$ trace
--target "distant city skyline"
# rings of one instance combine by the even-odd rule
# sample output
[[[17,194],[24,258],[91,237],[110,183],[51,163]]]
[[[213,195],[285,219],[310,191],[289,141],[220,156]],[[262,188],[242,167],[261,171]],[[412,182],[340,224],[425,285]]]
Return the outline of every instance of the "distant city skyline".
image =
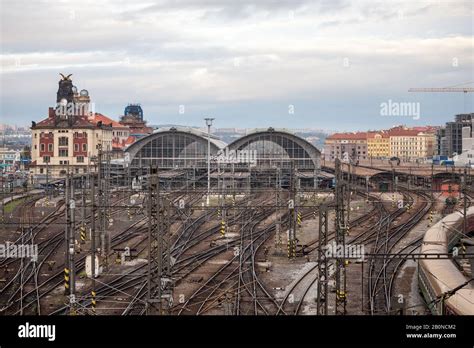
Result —
[[[270,127],[249,128],[241,127],[216,127],[212,126],[211,129],[212,132],[218,132],[233,131],[245,133],[252,130],[259,129],[265,129]],[[0,124],[0,131],[6,128],[15,130],[16,129],[30,129],[31,124],[27,125],[23,125],[3,123],[4,124]],[[295,132],[303,132],[307,131],[316,132],[327,132],[327,130],[318,128],[291,128],[287,127],[285,128],[290,129]],[[179,125],[170,123],[168,124],[150,124],[150,126],[158,128],[174,126]],[[207,127],[200,125],[196,125],[194,126],[187,126],[185,127],[200,128],[207,131]],[[336,130],[328,130],[331,132],[336,132]]]
[[[309,128],[329,131],[357,131],[386,128],[401,124],[409,126],[442,125],[456,114],[473,111],[472,94],[452,93],[408,93],[410,87],[442,87],[463,84],[474,87],[474,58],[472,42],[474,5],[472,1],[344,1],[316,1],[300,0],[227,2],[196,0],[170,1],[54,1],[0,0],[2,41],[0,59],[2,67],[0,74],[0,122],[27,126],[46,117],[49,106],[54,106],[59,73],[70,74],[76,87],[89,90],[97,111],[117,120],[128,103],[141,103],[148,124],[175,124],[202,127],[206,116],[214,116],[216,128]],[[383,105],[414,103],[416,115],[382,111]]]
[[[400,124],[384,128],[371,128],[359,130],[346,130],[348,131],[331,130],[319,128],[311,128],[309,127],[305,128],[283,127],[276,127],[276,129],[286,129],[290,130],[295,133],[314,132],[320,132],[329,134],[336,133],[352,133],[372,131],[379,131],[386,130],[393,127],[404,126],[411,128],[404,124]],[[264,130],[272,127],[217,127],[211,126],[211,133],[216,133],[235,132],[244,134],[254,130]],[[4,124],[0,124],[0,131],[5,129],[20,130],[29,129],[32,124],[25,125],[2,123]],[[167,124],[150,124],[149,126],[157,128],[165,127],[178,126],[183,126],[180,124],[169,123]],[[198,128],[207,131],[207,127],[202,125],[189,125],[184,127]],[[443,126],[444,124],[440,125],[431,125],[411,126],[417,128],[422,128],[426,126],[435,126],[433,127]],[[451,120],[447,120],[448,123]]]

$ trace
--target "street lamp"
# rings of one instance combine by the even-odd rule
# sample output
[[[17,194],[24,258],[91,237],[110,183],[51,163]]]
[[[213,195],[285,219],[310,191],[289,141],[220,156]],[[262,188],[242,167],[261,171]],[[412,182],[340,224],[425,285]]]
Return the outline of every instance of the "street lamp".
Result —
[[[206,124],[208,128],[208,141],[207,160],[207,167],[208,171],[207,180],[207,196],[206,203],[208,207],[209,205],[210,185],[210,132],[213,120],[215,119],[213,118],[205,118]]]

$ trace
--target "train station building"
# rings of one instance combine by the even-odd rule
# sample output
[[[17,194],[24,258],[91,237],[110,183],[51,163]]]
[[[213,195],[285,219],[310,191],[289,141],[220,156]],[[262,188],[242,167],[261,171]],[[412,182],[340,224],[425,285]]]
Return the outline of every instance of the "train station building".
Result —
[[[183,127],[159,128],[152,134],[140,139],[125,150],[131,175],[137,176],[146,174],[151,167],[163,171],[175,171],[177,177],[192,179],[207,176],[208,150],[208,140],[210,147],[210,158],[211,180],[224,181],[220,186],[226,186],[231,185],[242,186],[246,183],[255,182],[261,185],[274,185],[276,179],[286,180],[293,170],[298,176],[298,183],[314,185],[315,172],[320,170],[320,151],[307,141],[285,130],[270,128],[263,130],[255,130],[229,144],[212,135],[210,135],[195,128]]]

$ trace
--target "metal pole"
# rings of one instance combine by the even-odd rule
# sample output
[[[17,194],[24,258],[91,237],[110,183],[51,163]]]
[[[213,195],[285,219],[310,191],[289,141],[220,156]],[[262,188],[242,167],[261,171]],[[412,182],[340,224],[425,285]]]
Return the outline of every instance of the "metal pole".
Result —
[[[69,186],[69,197],[70,213],[69,240],[69,255],[70,281],[70,312],[73,316],[75,313],[75,266],[75,262],[74,258],[75,254],[75,214],[74,185],[74,181],[72,176],[68,176]]]
[[[369,176],[366,176],[366,198],[368,204],[369,201]]]
[[[49,199],[51,198],[49,192],[50,194],[49,183],[49,161],[47,161],[46,164],[46,186],[47,198]]]
[[[65,227],[65,258],[64,281],[65,291],[66,295],[70,292],[70,280],[69,249],[70,245],[69,240],[70,218],[70,213],[69,182],[69,172],[67,172],[65,180],[65,216],[66,220]]]
[[[346,217],[344,199],[346,197],[347,187],[347,183],[343,179],[343,174],[340,159],[335,159],[335,175],[336,179],[335,196],[336,203],[335,234],[336,245],[344,250],[345,250],[345,238],[347,227],[345,219]],[[336,258],[336,290],[335,313],[337,315],[346,315],[346,280],[345,257],[344,252],[343,255]]]
[[[2,175],[2,182],[1,180],[2,188],[2,215],[1,219],[2,223],[2,230],[4,231],[6,230],[5,205],[5,200],[7,195],[6,193],[5,176]],[[1,171],[4,172],[4,170]]]
[[[319,228],[318,251],[318,272],[317,295],[317,315],[328,315],[328,277],[326,252],[325,248],[327,247],[328,241],[328,212],[327,205],[321,205],[319,211]]]
[[[466,187],[467,181],[466,183],[467,176],[466,178],[467,171],[465,167],[464,169],[464,173],[462,182],[463,202],[463,234],[466,235],[467,231],[467,200]]]
[[[361,275],[362,279],[361,282],[361,307],[362,315],[364,312],[364,260],[362,260],[361,265]]]
[[[158,232],[159,216],[159,195],[159,182],[157,176],[152,174],[152,170],[150,166],[150,171],[148,179],[148,246],[149,248],[147,278],[147,293],[146,314],[151,315],[161,314],[161,256],[162,258]],[[155,293],[159,291],[158,297]]]
[[[348,166],[348,170],[347,179],[348,177],[347,184],[347,218],[346,216],[347,227],[349,228],[350,219],[351,203],[351,181],[352,177],[351,172],[351,165],[349,162]]]
[[[432,162],[431,167],[431,198],[433,199],[434,183],[434,165]]]
[[[103,166],[102,162],[103,160],[103,150],[102,145],[99,144],[98,159],[98,189],[99,211],[99,225],[100,247],[101,255],[103,259],[103,268],[105,271],[108,267],[107,240],[106,230],[108,221],[107,216],[107,201],[105,196],[108,194],[107,189],[107,168]]]
[[[98,155],[98,165],[97,176],[98,192],[99,214],[99,228],[100,248],[101,256],[103,256],[104,248],[104,244],[105,240],[103,238],[103,197],[102,169],[102,149],[101,144],[99,144]]]
[[[297,216],[296,188],[296,177],[295,173],[294,162],[291,162],[290,183],[290,193],[289,216],[289,223],[288,246],[288,258],[292,259],[296,257],[296,245],[297,241],[296,238]]]
[[[170,226],[169,222],[170,210],[170,200],[165,197],[165,193],[160,192],[159,183],[160,185],[157,169],[150,167],[150,173],[148,177],[148,242],[149,249],[147,277],[147,287],[146,314],[151,315],[156,315],[169,314],[169,310],[172,305],[172,289],[173,287],[171,274],[172,270],[172,263],[170,249]]]
[[[209,205],[210,186],[210,126],[208,126],[208,147],[207,152],[208,156],[207,161],[207,170],[208,174],[207,181],[207,205]]]
[[[206,202],[207,206],[209,206],[210,186],[210,134],[213,118],[205,118],[206,124],[208,128],[208,140],[207,159],[207,197]]]
[[[276,229],[275,238],[275,251],[277,255],[281,254],[282,241],[281,236],[281,223],[280,206],[281,184],[281,168],[277,167],[276,170],[276,210],[278,218],[275,228]]]
[[[95,218],[96,212],[95,189],[95,179],[94,175],[90,175],[91,197],[91,204],[92,208],[91,217],[91,237],[90,235],[91,243],[91,266],[92,284],[91,288],[92,300],[92,310],[95,314],[95,278],[96,274],[95,273],[96,265],[95,260],[96,262],[96,241]]]

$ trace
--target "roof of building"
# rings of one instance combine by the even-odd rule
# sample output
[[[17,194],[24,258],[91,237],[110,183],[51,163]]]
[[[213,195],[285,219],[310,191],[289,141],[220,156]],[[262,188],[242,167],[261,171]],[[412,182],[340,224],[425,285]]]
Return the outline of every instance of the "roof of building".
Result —
[[[417,127],[412,127],[412,129],[417,130],[424,133],[433,133],[437,132],[440,128],[439,126],[419,126]]]
[[[133,144],[137,139],[138,138],[130,134],[127,139],[120,141],[114,138],[112,141],[112,147],[116,149],[123,149],[127,146]]]
[[[371,131],[367,132],[367,139],[372,139],[376,137],[377,136],[381,136],[383,138],[389,138],[389,133],[387,131],[383,130],[379,131]]]
[[[61,120],[56,123],[55,117],[49,117],[37,123],[33,123],[32,129],[51,128],[93,128],[97,126],[100,121],[103,127],[108,127],[124,129],[128,129],[129,127],[121,124],[106,116],[102,114],[98,113],[94,113],[93,117],[89,116],[74,116],[72,124],[67,119]]]
[[[388,131],[390,136],[417,136],[417,135],[422,132],[414,129],[402,128],[397,128],[395,129],[391,129]]]
[[[130,128],[130,132],[132,135],[136,135],[141,136],[151,134],[153,133],[153,128],[149,127],[135,127],[131,125],[127,126]]]
[[[55,118],[49,117],[37,123],[32,125],[31,129],[42,128],[94,128],[95,125],[89,122],[86,117],[82,116],[76,116],[72,124],[69,123],[69,120],[65,119],[61,120],[56,123]]]
[[[128,126],[120,124],[120,123],[104,115],[99,113],[95,113],[93,117],[89,117],[89,121],[94,122],[92,123],[96,124],[101,121],[104,125],[110,125],[114,128],[119,128],[126,129],[130,128]]]
[[[153,134],[163,132],[167,132],[175,130],[176,131],[189,133],[206,139],[209,137],[210,138],[210,142],[217,146],[217,147],[221,149],[226,147],[227,145],[226,143],[214,135],[210,134],[210,135],[206,132],[204,132],[201,130],[197,128],[180,126],[174,126],[170,127],[161,127],[155,130],[154,130]]]
[[[325,139],[336,140],[363,140],[367,139],[367,132],[349,132],[347,133],[336,133],[332,134]]]
[[[374,131],[360,132],[351,132],[335,133],[330,135],[325,139],[332,140],[361,140],[372,139],[379,135],[383,138],[388,138],[392,136],[416,136],[422,133],[425,134],[434,134],[438,128],[433,126],[422,126],[418,127],[408,128],[404,126],[397,126],[387,130]]]

